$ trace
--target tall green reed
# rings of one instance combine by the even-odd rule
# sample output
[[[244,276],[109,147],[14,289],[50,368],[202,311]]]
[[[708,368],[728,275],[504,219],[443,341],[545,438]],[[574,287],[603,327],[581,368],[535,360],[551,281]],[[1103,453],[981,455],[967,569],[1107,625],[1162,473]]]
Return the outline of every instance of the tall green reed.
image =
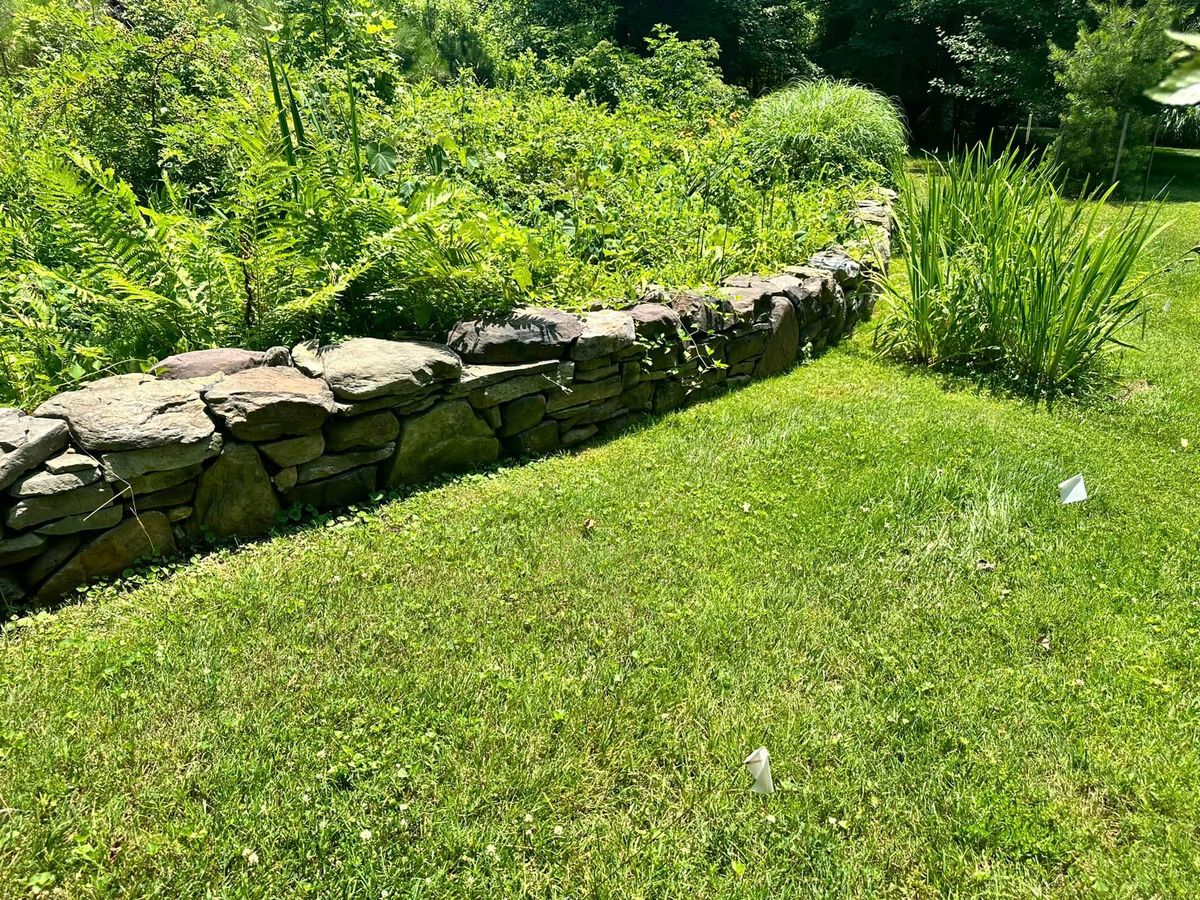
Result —
[[[1133,207],[1121,214],[1106,205],[1112,190],[1086,192],[1076,200],[1063,198],[1056,186],[1056,169],[1042,158],[1025,157],[1011,147],[995,155],[989,145],[978,145],[954,160],[934,163],[928,176],[905,175],[898,214],[897,241],[900,264],[881,281],[891,301],[875,337],[881,351],[929,366],[992,374],[1023,393],[1045,399],[1075,390],[1098,372],[1098,363],[1108,351],[1128,347],[1129,328],[1144,316],[1147,278],[1138,276],[1141,252],[1157,232],[1155,206]]]

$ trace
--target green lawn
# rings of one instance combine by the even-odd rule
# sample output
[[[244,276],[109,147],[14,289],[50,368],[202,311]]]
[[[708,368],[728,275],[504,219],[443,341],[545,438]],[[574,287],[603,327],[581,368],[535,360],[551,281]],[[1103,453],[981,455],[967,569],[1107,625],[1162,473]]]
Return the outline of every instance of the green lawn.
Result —
[[[875,359],[867,333],[809,365],[573,455],[463,479],[347,520],[205,559],[160,583],[98,592],[79,605],[11,628],[0,661],[0,894],[20,897],[39,884],[60,896],[607,897],[1196,896],[1200,885],[1200,267],[1189,261],[1163,282],[1142,353],[1127,355],[1109,399],[1048,410]],[[1176,226],[1159,244],[1162,259],[1200,243],[1200,202],[1168,207]],[[753,795],[741,759],[762,743],[771,751],[778,793]],[[1060,506],[1055,484],[1082,471],[1094,496],[1080,506]]]

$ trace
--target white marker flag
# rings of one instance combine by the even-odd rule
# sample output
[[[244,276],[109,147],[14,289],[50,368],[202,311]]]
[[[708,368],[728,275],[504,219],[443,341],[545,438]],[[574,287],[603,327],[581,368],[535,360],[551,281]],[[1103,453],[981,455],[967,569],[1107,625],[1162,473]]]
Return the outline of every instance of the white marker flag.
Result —
[[[1080,502],[1087,499],[1088,495],[1082,474],[1078,474],[1064,481],[1058,485],[1061,500],[1064,505]]]
[[[754,779],[751,789],[754,793],[769,794],[775,792],[771,773],[769,753],[765,747],[760,747],[752,753],[745,759],[744,764]]]

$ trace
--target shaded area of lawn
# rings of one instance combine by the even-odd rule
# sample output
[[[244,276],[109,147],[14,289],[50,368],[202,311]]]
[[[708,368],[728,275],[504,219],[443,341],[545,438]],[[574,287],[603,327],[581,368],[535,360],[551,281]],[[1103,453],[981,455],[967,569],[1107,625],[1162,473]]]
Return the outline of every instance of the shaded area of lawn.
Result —
[[[1160,284],[1171,308],[1152,317],[1142,353],[1125,357],[1111,400],[1045,411],[875,360],[866,335],[791,374],[668,418],[592,450],[454,483],[342,523],[204,560],[168,582],[106,595],[15,630],[0,662],[0,895],[51,882],[72,897],[128,895],[389,896],[847,896],[1193,894],[1199,885],[1200,581],[1196,568],[1200,505],[1197,270],[1187,263]],[[1200,206],[1173,204],[1161,255],[1181,254],[1200,231]],[[740,760],[761,743],[771,748],[778,794],[754,797]],[[1060,507],[1054,485],[1081,470],[1095,496],[1081,507]]]

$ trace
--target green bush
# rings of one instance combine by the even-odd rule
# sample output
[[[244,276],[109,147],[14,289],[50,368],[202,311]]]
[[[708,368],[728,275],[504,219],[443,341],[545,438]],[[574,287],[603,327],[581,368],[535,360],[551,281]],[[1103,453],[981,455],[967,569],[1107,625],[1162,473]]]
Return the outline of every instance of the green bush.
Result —
[[[1154,233],[1155,209],[1131,207],[1115,225],[1102,224],[1104,194],[1093,193],[1068,203],[1055,187],[1056,169],[1010,149],[992,160],[991,149],[981,145],[949,163],[937,164],[927,179],[906,178],[901,194],[896,244],[903,264],[882,282],[892,302],[875,335],[882,351],[925,365],[994,375],[1007,385],[1038,398],[1049,398],[1077,388],[1093,376],[1104,353],[1124,346],[1129,327],[1144,315],[1145,281],[1133,276],[1141,252]]]
[[[855,177],[892,181],[900,168],[907,147],[905,127],[897,106],[885,96],[869,89],[837,81],[822,80],[801,83],[762,98],[755,103],[741,132],[761,180],[771,180],[781,174],[796,181],[834,177]]]

